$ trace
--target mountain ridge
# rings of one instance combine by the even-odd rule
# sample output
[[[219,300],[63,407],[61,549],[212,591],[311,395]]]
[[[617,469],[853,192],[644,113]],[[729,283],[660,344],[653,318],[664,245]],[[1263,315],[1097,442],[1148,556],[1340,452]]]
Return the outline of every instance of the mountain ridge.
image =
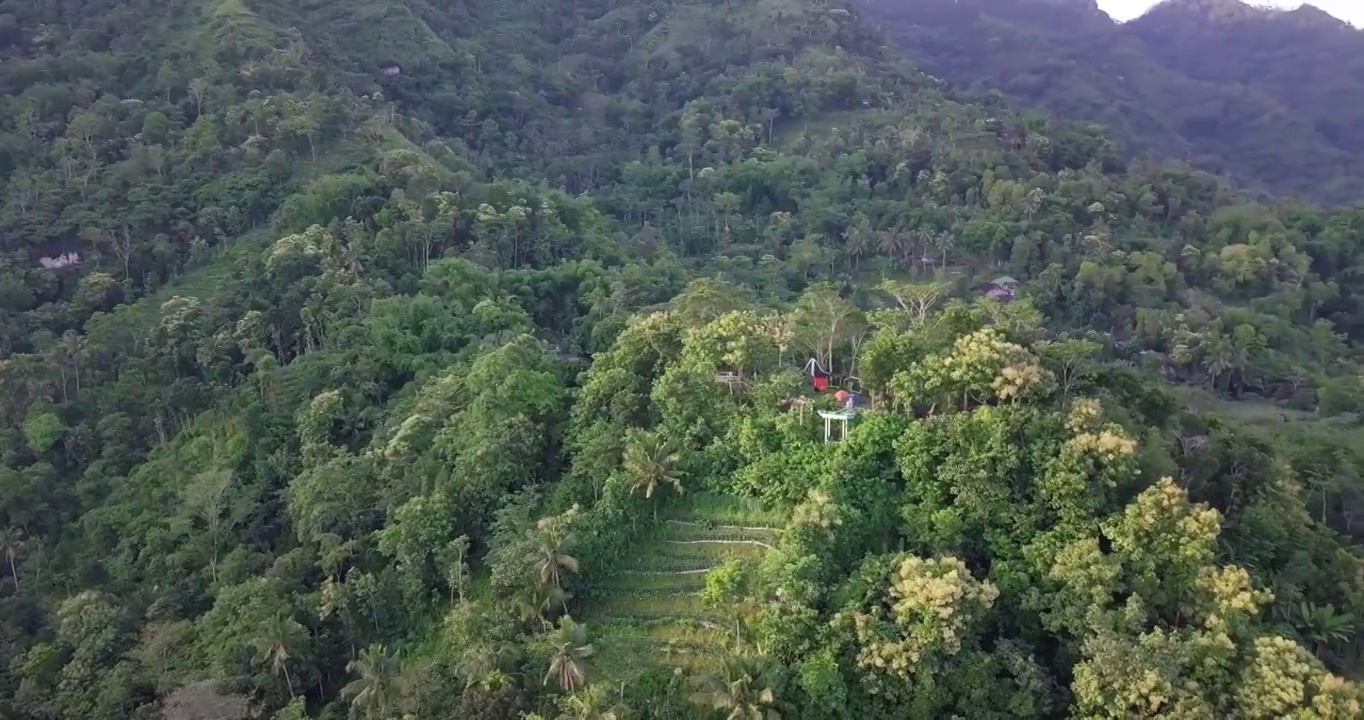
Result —
[[[1199,13],[1215,20],[1228,20],[1286,18],[1311,22],[1324,22],[1330,25],[1356,29],[1351,23],[1311,3],[1303,3],[1295,7],[1285,8],[1258,4],[1241,0],[1161,0],[1136,17],[1123,22],[1135,22],[1152,15],[1172,11]]]
[[[1232,0],[1169,0],[1130,22],[1118,23],[1091,3],[1045,0],[927,0],[913,4],[889,0],[861,0],[855,3],[911,61],[957,86],[975,90],[994,90],[1068,119],[1107,125],[1129,155],[1147,153],[1186,161],[1201,169],[1226,176],[1242,190],[1284,196],[1301,195],[1323,203],[1347,203],[1360,199],[1359,181],[1364,178],[1364,34],[1319,10],[1266,11]]]

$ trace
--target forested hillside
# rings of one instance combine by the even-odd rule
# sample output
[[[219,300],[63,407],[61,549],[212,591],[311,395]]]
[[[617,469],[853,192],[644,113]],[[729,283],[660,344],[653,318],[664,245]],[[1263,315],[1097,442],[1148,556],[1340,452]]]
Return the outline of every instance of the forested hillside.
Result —
[[[892,43],[922,68],[958,86],[999,91],[1023,103],[1074,120],[1102,123],[1125,151],[1184,160],[1205,171],[1228,176],[1239,188],[1332,203],[1359,202],[1364,156],[1364,33],[1310,6],[1284,11],[1253,7],[1238,0],[1165,0],[1139,19],[1118,25],[1091,0],[858,0],[854,4],[884,29]]]
[[[176,3],[0,3],[0,250],[0,718],[432,718],[1359,717],[1364,605],[1359,274],[1364,211],[1255,203],[1189,168],[1127,161],[1105,134],[953,91],[902,61],[852,9],[810,0],[500,1],[196,0]]]

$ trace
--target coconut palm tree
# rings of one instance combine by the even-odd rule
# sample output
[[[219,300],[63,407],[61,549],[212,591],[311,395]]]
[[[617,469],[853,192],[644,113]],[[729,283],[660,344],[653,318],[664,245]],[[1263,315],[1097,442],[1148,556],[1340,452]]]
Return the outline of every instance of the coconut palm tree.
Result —
[[[557,606],[564,607],[571,595],[557,585],[542,585],[537,583],[523,588],[514,595],[511,600],[512,609],[516,612],[520,620],[528,624],[537,621],[547,629],[552,625],[546,617],[551,607]]]
[[[23,530],[16,528],[12,528],[0,535],[0,553],[8,564],[16,591],[19,587],[19,579],[16,562],[18,555],[27,547],[27,537]]]
[[[466,648],[460,655],[455,668],[457,674],[464,678],[466,688],[480,683],[485,686],[492,686],[509,676],[514,670],[521,657],[518,646],[493,643],[476,645]]]
[[[898,266],[902,255],[906,252],[908,245],[900,234],[893,231],[876,231],[876,249],[883,255],[891,260],[893,264]]]
[[[610,696],[611,690],[600,684],[593,684],[561,699],[559,703],[560,714],[557,720],[620,720],[628,713],[628,709],[618,703],[613,703]]]
[[[257,636],[251,641],[256,651],[254,662],[258,665],[268,665],[272,673],[283,677],[288,687],[291,699],[296,696],[289,671],[289,663],[304,652],[309,636],[307,630],[290,616],[278,615],[261,624]]]
[[[566,571],[576,574],[580,571],[577,559],[566,553],[571,543],[571,537],[556,531],[553,524],[542,522],[537,535],[534,549],[527,559],[534,563],[540,585],[545,586],[562,587],[561,572]]]
[[[863,224],[857,223],[844,231],[843,236],[845,243],[845,251],[852,260],[852,266],[855,271],[861,258],[865,256],[875,247],[877,239],[873,231]]]
[[[352,708],[359,710],[367,720],[380,720],[389,716],[389,710],[401,694],[398,653],[387,650],[383,644],[374,644],[362,650],[358,658],[347,663],[347,671],[358,677],[343,688],[343,695],[350,698]]]
[[[548,684],[552,678],[562,690],[573,692],[585,685],[588,671],[585,659],[593,655],[595,651],[594,647],[587,642],[586,627],[577,623],[569,616],[565,616],[559,621],[559,626],[549,638],[551,650],[549,661],[549,668],[544,678],[543,684]]]
[[[682,493],[682,472],[676,468],[678,454],[671,445],[656,434],[635,429],[628,438],[623,459],[623,466],[626,471],[631,494],[638,491],[647,499],[653,499],[661,487],[671,485],[678,494]],[[658,504],[655,499],[653,510],[655,521],[657,517]]]
[[[693,702],[724,712],[726,720],[781,720],[783,703],[779,700],[766,672],[758,662],[745,658],[727,658],[718,673],[698,677],[695,681],[698,690],[693,696]]]

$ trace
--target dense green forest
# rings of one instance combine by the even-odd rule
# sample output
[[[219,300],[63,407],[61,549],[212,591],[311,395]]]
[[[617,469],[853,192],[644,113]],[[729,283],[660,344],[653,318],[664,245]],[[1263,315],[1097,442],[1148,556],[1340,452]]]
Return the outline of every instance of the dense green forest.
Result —
[[[1364,210],[1256,203],[1189,167],[1128,160],[1105,134],[954,90],[909,65],[852,9],[810,0],[445,0],[0,1],[0,718],[433,718],[1359,717],[1364,696],[1364,512],[1360,284]]]
[[[891,42],[923,69],[958,86],[998,91],[1024,104],[1067,118],[1103,124],[1126,153],[1149,153],[1186,160],[1200,169],[1230,177],[1238,188],[1334,203],[1356,203],[1364,168],[1364,32],[1308,5],[1289,11],[1257,7],[1238,0],[1163,0],[1141,18],[1117,24],[1091,0],[855,0],[854,4],[883,28]]]

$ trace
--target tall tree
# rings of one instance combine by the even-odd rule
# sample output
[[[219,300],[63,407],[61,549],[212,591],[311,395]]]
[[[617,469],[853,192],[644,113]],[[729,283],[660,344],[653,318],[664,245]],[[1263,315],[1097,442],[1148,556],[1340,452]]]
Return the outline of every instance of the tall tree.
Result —
[[[544,585],[536,583],[527,585],[516,591],[510,601],[510,606],[522,622],[528,624],[538,621],[545,630],[549,629],[551,623],[547,616],[552,608],[556,606],[563,608],[571,596],[557,585]]]
[[[577,623],[568,615],[560,619],[558,628],[550,636],[548,640],[550,646],[549,665],[543,683],[548,684],[552,678],[562,690],[572,692],[585,685],[589,668],[584,660],[595,653],[595,649],[587,640],[586,627]]]
[[[27,536],[21,528],[10,528],[0,535],[0,553],[8,564],[16,590],[19,588],[19,576],[16,563],[18,555],[23,551],[27,544]]]
[[[548,518],[538,523],[534,551],[527,559],[533,561],[539,582],[542,586],[562,588],[562,580],[561,573],[565,571],[576,574],[579,572],[579,561],[567,553],[572,538],[558,528],[557,524],[552,522]]]
[[[620,720],[629,710],[619,703],[612,702],[611,691],[606,685],[595,683],[562,698],[558,704],[561,712],[557,720]]]
[[[630,493],[640,492],[646,499],[653,499],[663,486],[672,486],[678,494],[682,493],[683,473],[676,467],[679,456],[671,444],[657,433],[635,430],[629,435],[624,454],[623,461]],[[658,513],[658,503],[655,499],[653,510],[655,521]]]
[[[292,676],[289,671],[289,663],[304,654],[309,638],[308,630],[288,615],[279,614],[262,623],[252,643],[256,651],[254,658],[255,664],[269,667],[272,673],[282,677],[286,683],[291,698],[296,697]]]
[[[467,560],[470,542],[468,535],[463,535],[447,543],[438,554],[450,595],[450,601],[455,603],[456,597],[460,603],[465,602],[465,595],[469,580],[470,567]]]
[[[693,696],[693,701],[700,705],[708,706],[723,713],[726,720],[781,720],[784,705],[780,700],[769,673],[761,663],[749,658],[731,657],[725,659],[722,666],[717,672],[701,676],[695,680],[697,691]]]
[[[358,658],[347,663],[347,671],[358,677],[343,688],[343,695],[350,698],[352,709],[360,711],[367,720],[382,720],[389,717],[389,711],[401,696],[399,655],[396,651],[389,652],[383,644],[376,644],[363,649]]]

